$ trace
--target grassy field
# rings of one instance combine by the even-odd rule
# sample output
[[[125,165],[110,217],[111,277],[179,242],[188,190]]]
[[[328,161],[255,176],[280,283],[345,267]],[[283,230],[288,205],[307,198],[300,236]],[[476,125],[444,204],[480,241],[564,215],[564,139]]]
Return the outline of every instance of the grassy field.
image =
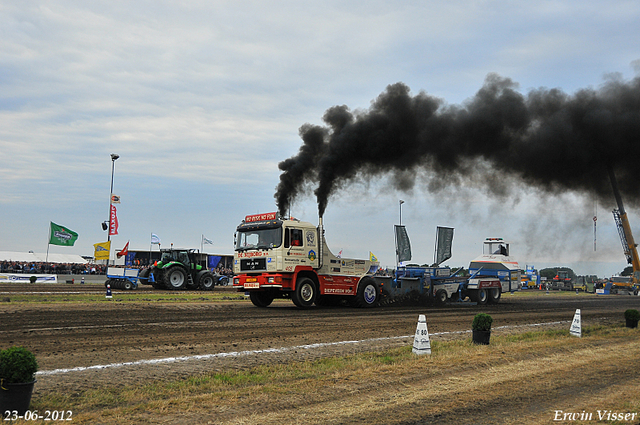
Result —
[[[615,376],[628,368],[637,369],[637,359],[640,349],[638,330],[600,326],[583,328],[583,338],[574,338],[566,331],[543,331],[493,337],[489,346],[472,345],[469,337],[454,341],[432,342],[432,355],[415,356],[409,346],[380,352],[208,374],[177,380],[149,382],[136,386],[111,386],[71,394],[47,393],[32,400],[31,410],[72,410],[74,423],[234,423],[240,424],[295,423],[412,423],[419,420],[428,423],[469,423],[469,412],[485,410],[488,420],[476,423],[552,423],[557,412],[595,412],[602,409],[619,412],[640,412],[640,399],[636,396],[640,377],[638,372]],[[598,423],[598,421],[573,421],[570,423]],[[592,388],[580,388],[590,382]],[[610,421],[606,423],[632,423]]]

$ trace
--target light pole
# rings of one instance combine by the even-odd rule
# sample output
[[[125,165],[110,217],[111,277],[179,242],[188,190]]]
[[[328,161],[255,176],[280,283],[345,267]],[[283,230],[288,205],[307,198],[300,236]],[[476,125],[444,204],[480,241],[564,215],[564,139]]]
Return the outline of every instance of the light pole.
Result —
[[[113,153],[111,154],[112,166],[111,180],[110,193],[110,197],[109,195],[110,203],[109,214],[108,241],[110,241],[111,225],[112,202],[113,188],[114,175],[115,161],[119,158],[118,154]]]
[[[402,223],[402,205],[404,202],[403,200],[399,200],[399,224],[401,227]]]

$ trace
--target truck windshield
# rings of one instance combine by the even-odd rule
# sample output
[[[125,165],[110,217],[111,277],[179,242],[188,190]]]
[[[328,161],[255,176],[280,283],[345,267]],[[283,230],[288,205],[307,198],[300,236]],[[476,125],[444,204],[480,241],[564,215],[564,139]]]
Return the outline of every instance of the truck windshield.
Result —
[[[239,231],[237,237],[235,250],[239,251],[253,249],[266,249],[279,247],[282,243],[282,227],[276,228],[254,230]]]
[[[504,242],[485,242],[483,248],[483,255],[509,255],[509,244]]]

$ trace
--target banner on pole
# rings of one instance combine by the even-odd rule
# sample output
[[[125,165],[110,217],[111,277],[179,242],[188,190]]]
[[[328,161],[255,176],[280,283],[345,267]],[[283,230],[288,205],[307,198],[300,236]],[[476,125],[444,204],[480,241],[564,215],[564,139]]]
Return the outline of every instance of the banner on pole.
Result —
[[[412,258],[410,242],[406,230],[405,226],[395,225],[396,239],[396,251],[398,259],[398,262],[408,261]]]
[[[151,236],[151,244],[156,244],[160,245],[161,242],[159,236],[155,234],[152,233]]]
[[[110,246],[111,242],[107,240],[107,242],[98,243],[94,244],[94,258],[97,260],[109,260],[110,256]]]
[[[110,215],[109,234],[110,236],[117,235],[118,235],[118,225],[117,213],[115,205],[111,204],[110,207]]]
[[[436,266],[449,259],[453,256],[451,251],[454,228],[444,227],[437,226],[436,247],[436,261],[435,259]]]
[[[78,237],[77,233],[69,229],[51,222],[50,223],[50,235],[49,244],[59,245],[64,246],[73,246]]]

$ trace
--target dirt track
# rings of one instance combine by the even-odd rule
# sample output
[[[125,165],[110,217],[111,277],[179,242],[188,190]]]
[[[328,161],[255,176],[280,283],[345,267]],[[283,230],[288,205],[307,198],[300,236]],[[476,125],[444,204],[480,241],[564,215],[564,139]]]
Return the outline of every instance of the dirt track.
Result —
[[[0,302],[2,346],[21,345],[30,349],[36,354],[41,370],[36,391],[79,389],[100,385],[106,382],[121,384],[173,375],[185,375],[213,369],[243,368],[262,363],[282,362],[328,355],[365,351],[377,348],[411,344],[413,337],[397,338],[414,334],[418,314],[426,314],[430,333],[434,339],[466,337],[473,317],[479,310],[493,315],[495,332],[521,331],[521,326],[539,323],[561,322],[555,327],[568,328],[576,308],[582,309],[583,324],[622,322],[624,309],[640,307],[640,297],[625,296],[563,295],[539,293],[528,297],[505,295],[499,304],[486,306],[406,307],[385,307],[368,310],[339,307],[299,310],[289,301],[279,301],[265,309],[256,308],[248,301],[183,303],[153,302],[144,303],[118,302],[118,291],[114,291],[114,301],[107,303],[78,304],[70,303],[37,305]],[[59,370],[194,355],[209,355],[204,358],[157,364],[144,364],[63,372]],[[48,285],[24,285],[28,290],[65,291],[103,291],[99,286]],[[0,285],[0,294],[20,290],[15,284]],[[363,340],[367,342],[301,347],[310,344],[322,344]],[[254,350],[273,350],[258,353]]]

